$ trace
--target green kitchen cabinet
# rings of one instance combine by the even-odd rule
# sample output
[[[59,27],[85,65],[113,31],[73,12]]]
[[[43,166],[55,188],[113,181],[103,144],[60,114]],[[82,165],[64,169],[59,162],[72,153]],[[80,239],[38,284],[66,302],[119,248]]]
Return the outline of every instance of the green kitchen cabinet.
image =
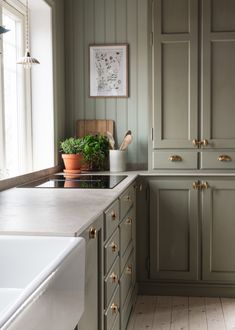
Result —
[[[234,128],[235,114],[235,19],[235,1],[231,0],[226,1],[218,0],[182,0],[176,1],[164,0],[153,0],[153,81],[152,144],[151,169],[194,169],[201,168],[220,169],[235,168],[234,164],[235,132]],[[208,161],[213,159],[213,150],[229,157],[218,157],[208,164]],[[228,156],[224,150],[232,151]],[[199,151],[208,151],[208,153],[200,153]]]
[[[208,281],[219,281],[224,283],[229,282],[235,282],[235,254],[234,256],[235,247],[235,179],[207,178],[208,188],[201,191],[202,197],[202,241],[203,251],[202,256],[203,260],[202,275],[202,279]]]
[[[103,296],[102,292],[103,284],[103,222],[103,216],[100,216],[81,236],[85,238],[87,243],[86,246],[86,259],[85,282],[85,304],[84,313],[80,321],[78,326],[78,330],[103,330],[103,317],[102,319],[103,311]]]
[[[148,180],[149,187],[150,227],[150,279],[157,279],[192,280],[198,280],[198,191],[193,188],[193,178],[154,178]]]

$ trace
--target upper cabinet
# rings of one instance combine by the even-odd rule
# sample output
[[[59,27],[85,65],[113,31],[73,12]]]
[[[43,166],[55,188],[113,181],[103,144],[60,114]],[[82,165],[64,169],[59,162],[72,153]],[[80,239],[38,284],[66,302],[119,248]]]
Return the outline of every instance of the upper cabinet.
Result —
[[[177,164],[176,168],[199,168],[201,163],[200,158],[202,154],[197,154],[198,149],[207,149],[206,150],[235,148],[235,131],[234,127],[235,115],[235,0],[230,0],[154,0],[153,7],[153,32],[154,36],[153,53],[153,145],[152,168],[174,168],[172,164]],[[172,155],[161,154],[158,159],[158,153],[163,152],[162,148]],[[177,149],[185,154],[173,153]],[[228,157],[221,162],[231,162]]]

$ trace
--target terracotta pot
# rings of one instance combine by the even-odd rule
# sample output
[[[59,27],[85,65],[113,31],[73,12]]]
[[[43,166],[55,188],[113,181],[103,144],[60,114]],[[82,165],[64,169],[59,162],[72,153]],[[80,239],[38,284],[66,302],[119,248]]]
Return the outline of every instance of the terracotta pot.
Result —
[[[67,173],[79,173],[81,170],[81,168],[83,160],[83,155],[81,154],[62,154],[62,158],[64,162],[65,168],[64,172],[65,171]]]

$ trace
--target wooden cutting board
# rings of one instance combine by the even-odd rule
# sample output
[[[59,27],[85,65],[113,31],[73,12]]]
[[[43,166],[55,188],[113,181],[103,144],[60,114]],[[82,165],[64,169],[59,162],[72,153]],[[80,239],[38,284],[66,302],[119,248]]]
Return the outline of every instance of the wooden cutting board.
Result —
[[[78,137],[82,137],[88,134],[90,134],[94,135],[99,133],[104,134],[108,131],[113,135],[114,135],[114,121],[112,120],[77,120],[76,125],[76,136]]]

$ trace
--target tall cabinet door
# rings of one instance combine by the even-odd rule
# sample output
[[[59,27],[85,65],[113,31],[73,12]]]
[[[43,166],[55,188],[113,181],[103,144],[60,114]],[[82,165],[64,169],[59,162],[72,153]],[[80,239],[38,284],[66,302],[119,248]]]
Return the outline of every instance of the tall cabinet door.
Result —
[[[201,139],[207,139],[209,143],[207,147],[220,148],[235,148],[235,131],[234,127],[235,119],[235,0],[203,0],[202,3],[202,91],[202,108]]]
[[[169,279],[196,280],[198,276],[198,191],[193,189],[193,179],[178,178],[166,179],[149,179],[150,195],[150,279]]]
[[[224,281],[222,282],[230,281],[235,282],[235,203],[235,180],[231,179],[208,179],[209,188],[202,191],[202,245],[203,267],[203,280]]]
[[[198,0],[154,0],[153,16],[154,30],[153,87],[153,100],[154,104],[153,119],[153,148],[193,148],[192,141],[198,137],[198,75]]]

